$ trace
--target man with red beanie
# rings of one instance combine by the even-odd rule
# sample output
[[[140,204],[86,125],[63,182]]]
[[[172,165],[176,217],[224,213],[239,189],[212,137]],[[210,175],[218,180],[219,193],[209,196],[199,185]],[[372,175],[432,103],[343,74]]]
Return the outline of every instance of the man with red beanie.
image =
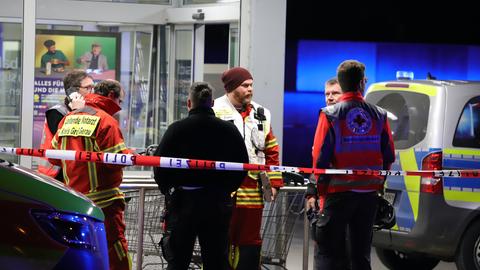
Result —
[[[223,72],[222,79],[226,94],[214,101],[214,109],[216,116],[224,120],[233,122],[243,137],[249,156],[249,162],[256,164],[279,165],[279,147],[271,127],[271,116],[270,111],[259,104],[252,101],[253,91],[253,78],[249,71],[241,67],[235,67]],[[283,184],[281,172],[268,172],[250,171],[237,191],[234,198],[236,202],[230,225],[230,242],[229,261],[231,269],[242,270],[260,269],[260,256],[262,241],[260,235],[260,231],[264,200],[270,201],[275,199],[278,190]],[[262,174],[263,181],[259,180]]]
[[[58,126],[58,130],[52,141],[53,149],[65,150],[88,151],[111,153],[132,153],[126,147],[117,121],[113,116],[121,110],[120,106],[125,94],[119,82],[114,80],[104,80],[95,86],[94,93],[90,93],[85,96],[85,107],[71,112],[64,117]],[[72,160],[51,160],[54,164],[62,167],[65,184],[89,197],[95,204],[101,208],[105,216],[104,220],[108,249],[110,270],[126,270],[131,269],[131,263],[128,253],[128,248],[125,236],[125,227],[124,216],[125,204],[124,193],[121,192],[120,187],[123,177],[122,167],[118,165],[76,161]]]

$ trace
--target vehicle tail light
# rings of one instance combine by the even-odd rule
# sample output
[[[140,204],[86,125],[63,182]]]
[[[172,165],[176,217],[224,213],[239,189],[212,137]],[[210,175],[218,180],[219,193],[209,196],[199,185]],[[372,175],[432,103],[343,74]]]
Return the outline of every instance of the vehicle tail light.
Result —
[[[420,191],[424,193],[439,194],[443,194],[443,177],[421,177]],[[442,170],[442,152],[434,152],[429,154],[423,159],[422,164],[422,170]]]

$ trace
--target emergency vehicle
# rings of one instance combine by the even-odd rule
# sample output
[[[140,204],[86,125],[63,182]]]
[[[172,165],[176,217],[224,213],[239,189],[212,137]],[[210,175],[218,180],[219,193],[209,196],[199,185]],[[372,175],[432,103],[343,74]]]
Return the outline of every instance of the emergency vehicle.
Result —
[[[390,269],[433,269],[441,260],[454,261],[460,270],[480,269],[480,178],[460,178],[448,177],[432,178],[416,176],[388,176],[385,185],[385,197],[395,206],[396,224],[392,229],[374,232],[373,243],[380,260]],[[396,161],[392,166],[392,170],[401,170],[480,169],[480,82],[427,80],[402,80],[373,83],[367,90],[366,100],[387,110],[396,150]]]

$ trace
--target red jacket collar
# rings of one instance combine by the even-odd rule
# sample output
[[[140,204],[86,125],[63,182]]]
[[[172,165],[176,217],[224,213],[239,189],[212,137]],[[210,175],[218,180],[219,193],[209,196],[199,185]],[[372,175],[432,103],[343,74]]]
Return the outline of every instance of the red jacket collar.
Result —
[[[104,111],[113,116],[116,113],[121,110],[121,107],[110,98],[106,97],[96,94],[90,93],[85,96],[85,99],[86,105],[93,107],[98,108]]]
[[[354,92],[349,92],[343,93],[339,100],[339,102],[348,101],[353,100],[364,101],[364,99],[361,93],[362,92],[356,91]]]

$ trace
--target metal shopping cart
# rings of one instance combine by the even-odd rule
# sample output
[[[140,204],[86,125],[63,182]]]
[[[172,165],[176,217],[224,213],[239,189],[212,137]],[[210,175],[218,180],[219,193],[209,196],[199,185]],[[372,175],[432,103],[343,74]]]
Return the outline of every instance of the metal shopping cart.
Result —
[[[159,244],[163,231],[161,227],[160,217],[164,207],[164,196],[156,189],[146,189],[144,198],[143,211],[144,220],[143,221],[143,240],[139,235],[139,220],[138,218],[140,202],[139,189],[133,189],[124,191],[127,203],[126,209],[125,210],[126,236],[129,247],[129,252],[132,257],[133,264],[138,263],[137,253],[137,249],[139,241],[142,241],[142,269],[166,268],[167,264],[161,255],[161,250]]]
[[[127,205],[125,212],[126,230],[126,235],[129,246],[129,253],[131,254],[133,263],[133,269],[162,269],[166,268],[167,264],[163,258],[161,249],[158,244],[162,236],[163,231],[160,222],[160,217],[165,205],[164,197],[158,190],[155,183],[150,179],[153,184],[130,185],[128,189],[123,188],[126,195]],[[304,198],[305,188],[299,187],[284,187],[281,190],[275,202],[266,204],[263,212],[262,233],[263,240],[262,251],[262,267],[265,269],[272,269],[275,267],[285,269],[286,260],[293,234],[294,226],[302,212]],[[195,246],[190,269],[201,269],[201,264],[200,249],[197,241]],[[140,227],[143,222],[143,235],[139,235]],[[143,210],[143,220],[139,219],[139,215]],[[139,242],[143,243],[142,244],[139,251]],[[138,254],[142,254],[141,258],[138,258]],[[141,265],[136,265],[139,261]]]
[[[304,203],[305,188],[299,187],[287,187],[281,189],[279,194],[274,202],[265,204],[263,215],[261,232],[263,241],[261,262],[264,269],[286,269],[286,262],[296,222],[298,221],[303,213]]]
[[[147,189],[143,188],[144,195],[141,195],[141,189],[124,190],[127,206],[125,211],[126,235],[129,247],[129,252],[132,257],[133,269],[163,269],[167,267],[167,263],[162,256],[162,251],[159,243],[163,234],[163,230],[161,224],[161,214],[165,206],[164,197],[157,188],[153,189]],[[195,245],[189,269],[201,269],[201,256],[198,241]],[[139,237],[139,213],[143,209],[143,237]],[[138,260],[138,248],[139,241],[142,241],[142,259]],[[141,267],[136,266],[139,261],[142,263]],[[144,202],[142,207],[141,196]]]

